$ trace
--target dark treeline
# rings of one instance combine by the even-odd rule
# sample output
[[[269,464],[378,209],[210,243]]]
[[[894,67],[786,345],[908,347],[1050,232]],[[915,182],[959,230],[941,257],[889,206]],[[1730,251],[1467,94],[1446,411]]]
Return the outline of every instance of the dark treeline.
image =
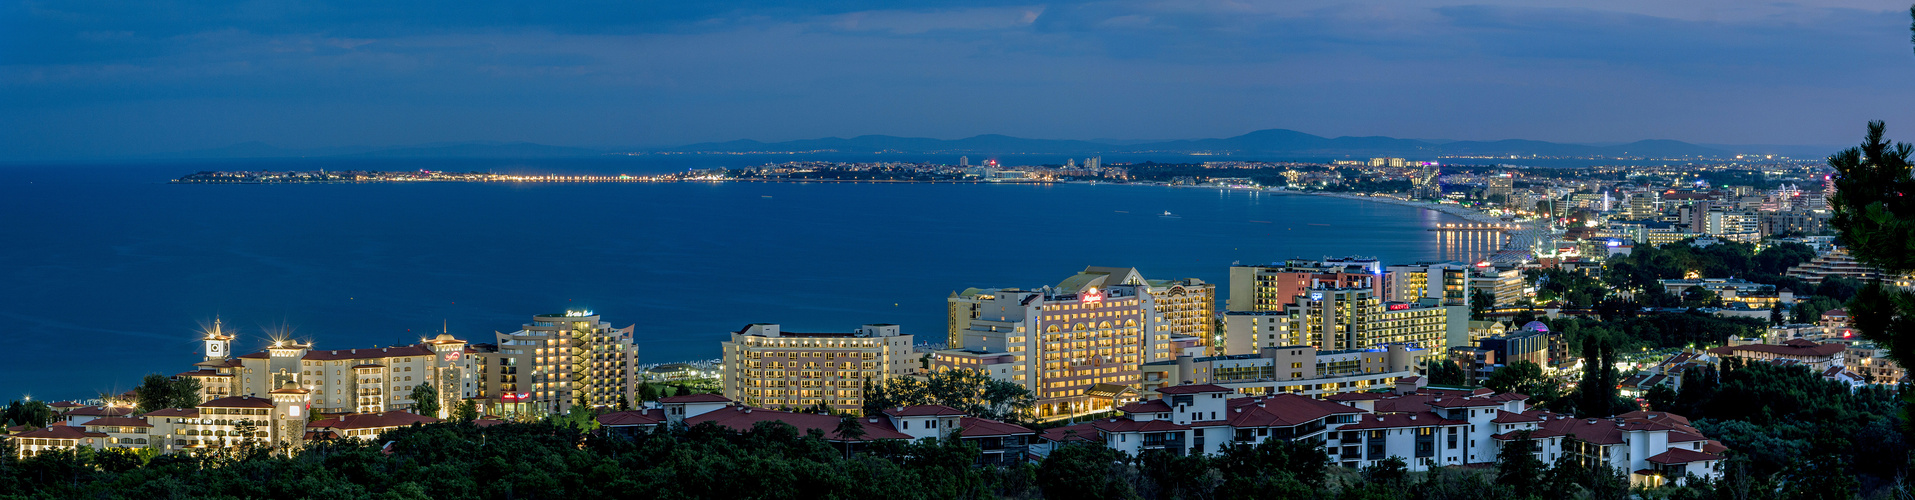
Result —
[[[0,498],[315,498],[338,499],[840,498],[934,499],[953,498],[1151,499],[1270,498],[1458,499],[1559,498],[1558,494],[1620,499],[1629,490],[1623,476],[1568,463],[1542,464],[1526,453],[1505,457],[1498,470],[1464,469],[1411,474],[1399,460],[1357,471],[1332,466],[1318,444],[1274,441],[1256,446],[1238,446],[1219,456],[1173,456],[1155,451],[1133,459],[1098,445],[1066,445],[1041,463],[1007,467],[975,467],[979,450],[960,441],[876,442],[848,457],[818,433],[802,433],[782,423],[764,423],[744,433],[709,425],[633,436],[595,435],[552,423],[511,423],[482,428],[458,421],[398,429],[371,441],[320,441],[291,456],[265,448],[244,448],[199,455],[169,455],[146,458],[124,451],[51,452],[27,459],[0,458]],[[1659,491],[1691,498],[1715,498],[1719,486],[1708,483]]]

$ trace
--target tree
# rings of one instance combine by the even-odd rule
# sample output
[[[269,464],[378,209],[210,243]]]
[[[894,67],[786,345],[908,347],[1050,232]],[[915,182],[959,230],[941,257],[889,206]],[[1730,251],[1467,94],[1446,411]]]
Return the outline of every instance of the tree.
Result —
[[[1472,290],[1470,301],[1471,315],[1471,321],[1481,321],[1485,319],[1485,313],[1495,305],[1495,297],[1489,293],[1481,289]]]
[[[834,433],[839,440],[843,441],[845,458],[850,459],[852,443],[863,438],[867,434],[859,417],[844,414],[840,419]]]
[[[1834,212],[1830,222],[1858,262],[1876,267],[1892,275],[1915,271],[1915,221],[1915,178],[1911,178],[1909,158],[1915,146],[1884,141],[1885,123],[1880,121],[1871,121],[1862,144],[1829,157],[1828,162],[1837,172],[1831,177],[1837,191],[1830,204]],[[1855,293],[1849,304],[1849,312],[1856,330],[1888,350],[1888,357],[1906,366],[1915,365],[1915,292],[1885,285],[1878,280],[1868,283]],[[1906,410],[1915,411],[1915,394],[1904,395]],[[1915,429],[1915,425],[1905,422],[1905,428]]]
[[[1139,498],[1135,487],[1128,481],[1123,479],[1123,471],[1128,468],[1124,463],[1127,457],[1120,451],[1100,446],[1082,445],[1066,445],[1056,448],[1037,468],[1037,482],[1045,499],[1062,500],[1075,500],[1132,499]]]
[[[464,422],[470,422],[476,420],[479,416],[477,406],[475,402],[471,400],[464,400],[453,410],[453,416],[456,420]]]
[[[438,394],[435,388],[428,383],[421,383],[413,388],[409,397],[414,403],[414,413],[430,417],[439,417],[440,405]]]
[[[1675,390],[1664,384],[1657,384],[1649,389],[1646,398],[1651,409],[1658,411],[1674,411],[1674,406],[1678,396]]]
[[[1507,393],[1513,392],[1530,396],[1531,405],[1541,406],[1561,396],[1560,384],[1554,379],[1546,375],[1542,368],[1535,363],[1525,360],[1517,360],[1495,371],[1484,381],[1484,386],[1498,392]]]
[[[201,403],[201,394],[203,387],[199,379],[192,377],[183,377],[174,381],[171,390],[171,408],[192,408]]]
[[[22,425],[34,428],[46,427],[53,419],[52,407],[43,401],[36,400],[22,401],[14,400],[5,408],[5,415],[0,415],[0,422],[9,425]]]
[[[1583,345],[1583,374],[1576,390],[1576,415],[1580,417],[1606,417],[1614,414],[1616,406],[1618,374],[1614,366],[1614,340],[1604,333],[1599,331],[1585,338]]]
[[[1521,431],[1515,440],[1505,444],[1498,453],[1496,483],[1511,488],[1518,497],[1527,497],[1540,493],[1545,465],[1535,455],[1536,443],[1530,436],[1529,431]]]
[[[1408,475],[1407,463],[1400,457],[1393,455],[1361,470],[1362,476],[1365,481],[1394,489],[1399,489],[1403,487]]]
[[[140,386],[135,389],[138,409],[142,412],[148,412],[168,408],[173,408],[173,382],[169,377],[155,373],[145,375]]]
[[[1429,364],[1427,372],[1431,384],[1457,386],[1469,386],[1469,377],[1456,362],[1445,359],[1437,359]]]

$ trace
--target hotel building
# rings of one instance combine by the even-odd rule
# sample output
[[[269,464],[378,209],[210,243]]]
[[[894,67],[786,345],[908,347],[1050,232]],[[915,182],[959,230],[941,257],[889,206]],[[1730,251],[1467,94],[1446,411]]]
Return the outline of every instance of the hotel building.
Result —
[[[1327,259],[1323,261],[1314,261],[1293,259],[1282,264],[1242,266],[1231,266],[1229,274],[1230,293],[1226,306],[1227,311],[1281,311],[1291,304],[1295,297],[1306,294],[1310,290],[1320,288],[1371,288],[1372,297],[1381,296],[1384,290],[1381,270],[1373,260]]]
[[[496,332],[496,351],[479,351],[475,357],[484,362],[483,379],[477,384],[484,399],[495,399],[508,412],[544,412],[563,413],[579,402],[596,407],[617,407],[622,400],[631,403],[638,380],[637,351],[633,337],[634,326],[615,328],[592,311],[568,311],[561,313],[536,315],[519,330],[511,333]]]
[[[1152,323],[1147,336],[1154,352],[1163,354],[1154,360],[1169,359],[1173,350],[1172,344],[1218,346],[1219,332],[1215,331],[1216,285],[1192,278],[1173,280],[1148,280],[1134,268],[1090,266],[1083,271],[1064,280],[1051,289],[1057,293],[1072,294],[1119,285],[1141,287],[1150,302],[1148,318]],[[947,299],[947,347],[954,349],[966,348],[966,336],[960,333],[970,329],[970,322],[980,316],[980,303],[990,300],[983,289],[973,288],[953,294]]]
[[[1143,367],[1145,396],[1162,388],[1186,384],[1213,384],[1251,395],[1286,393],[1316,397],[1393,387],[1397,380],[1417,375],[1416,358],[1429,356],[1428,350],[1402,344],[1393,344],[1371,349],[1338,351],[1320,351],[1310,346],[1266,347],[1253,354],[1202,357],[1180,356],[1174,361],[1146,363]]]
[[[1139,389],[1140,380],[1139,364],[1155,360],[1171,360],[1181,353],[1203,354],[1202,339],[1170,337],[1157,331],[1154,301],[1150,285],[1116,284],[1101,288],[1087,287],[1082,290],[1060,290],[1047,287],[1036,290],[1007,289],[967,290],[952,303],[962,305],[963,329],[952,331],[954,348],[932,353],[932,370],[961,368],[981,370],[997,379],[1016,382],[1033,391],[1037,399],[1037,418],[1051,418],[1111,407],[1122,394]]]
[[[730,335],[730,340],[721,343],[723,353],[722,378],[724,397],[751,405],[769,407],[803,408],[822,404],[836,411],[857,412],[862,410],[865,383],[883,383],[891,378],[917,374],[922,364],[921,355],[914,352],[912,335],[902,334],[897,324],[870,324],[848,333],[799,333],[782,331],[778,324],[750,324]]]
[[[1445,305],[1468,305],[1470,289],[1469,266],[1459,262],[1449,262],[1388,266],[1385,271],[1385,288],[1383,296],[1389,301],[1406,302],[1416,302],[1426,298],[1436,299]]]
[[[416,402],[409,399],[414,388],[424,383],[434,386],[442,409],[455,407],[462,397],[476,396],[464,385],[465,373],[471,371],[473,361],[466,358],[467,344],[446,334],[408,346],[334,350],[313,350],[311,345],[293,340],[276,340],[263,351],[229,358],[233,336],[216,321],[213,329],[202,336],[205,360],[196,364],[197,370],[176,374],[175,379],[192,378],[200,381],[202,402],[241,396],[266,397],[288,387],[309,392],[311,410],[322,413],[370,413],[413,408]]]

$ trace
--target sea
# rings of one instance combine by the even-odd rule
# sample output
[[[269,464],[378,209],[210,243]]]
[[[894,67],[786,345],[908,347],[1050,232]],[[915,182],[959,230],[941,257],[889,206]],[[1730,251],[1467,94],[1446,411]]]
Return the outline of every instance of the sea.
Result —
[[[275,333],[312,342],[319,350],[405,345],[442,332],[484,343],[545,313],[590,309],[617,327],[634,326],[643,364],[717,358],[720,340],[749,323],[778,323],[792,331],[849,331],[864,323],[895,323],[922,342],[943,342],[946,296],[969,287],[1038,287],[1057,283],[1090,265],[1136,267],[1149,279],[1198,278],[1226,288],[1228,266],[1300,258],[1372,256],[1388,263],[1472,258],[1440,244],[1432,227],[1458,218],[1418,208],[1341,198],[1238,190],[1111,184],[641,183],[559,184],[421,183],[236,185],[169,184],[169,179],[204,170],[433,170],[576,174],[642,174],[795,160],[956,162],[953,157],[677,155],[574,160],[312,159],[0,164],[0,327],[9,342],[0,353],[0,400],[88,398],[131,389],[145,374],[188,372],[201,357],[199,333],[216,320],[239,335],[234,350],[253,353]],[[1062,163],[1064,157],[1010,157],[1005,164]]]

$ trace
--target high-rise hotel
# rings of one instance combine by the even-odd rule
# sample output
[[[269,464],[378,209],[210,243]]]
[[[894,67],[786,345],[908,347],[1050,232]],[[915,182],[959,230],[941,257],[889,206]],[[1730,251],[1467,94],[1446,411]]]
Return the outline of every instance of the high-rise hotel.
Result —
[[[1128,393],[1134,397],[1141,384],[1140,364],[1175,359],[1180,354],[1204,355],[1213,330],[1209,319],[1214,306],[1214,286],[1197,280],[1159,281],[1144,280],[1135,269],[1091,267],[1055,286],[1029,290],[1012,288],[968,289],[949,298],[949,349],[932,353],[932,370],[959,368],[981,370],[996,379],[1020,383],[1037,396],[1037,418],[1054,418],[1112,407],[1114,400]]]
[[[725,397],[753,406],[801,408],[823,405],[837,411],[854,412],[861,411],[866,384],[883,383],[891,378],[919,373],[922,355],[914,351],[912,335],[902,334],[899,326],[890,324],[870,324],[848,333],[801,333],[784,331],[778,324],[751,324],[731,334],[728,341],[721,343],[723,352],[723,391]]]
[[[602,320],[600,315],[588,310],[568,311],[563,313],[541,314],[511,333],[495,332],[497,346],[485,346],[477,355],[486,365],[480,385],[485,396],[512,411],[565,412],[578,403],[600,407],[614,407],[632,400],[638,379],[638,354],[633,337],[634,325],[620,328]]]
[[[472,344],[444,333],[412,345],[314,351],[312,344],[292,339],[275,339],[262,351],[231,358],[233,335],[218,322],[203,337],[205,357],[196,370],[175,375],[201,381],[201,400],[241,396],[265,397],[289,385],[309,392],[311,410],[327,414],[379,413],[394,410],[413,410],[419,403],[410,398],[415,387],[428,383],[437,393],[440,418],[466,399],[488,408],[498,405],[507,412],[564,412],[580,400],[595,406],[618,406],[621,397],[630,400],[637,380],[637,351],[632,342],[632,327],[616,329],[588,310],[539,315],[515,333],[496,333],[498,344]]]

